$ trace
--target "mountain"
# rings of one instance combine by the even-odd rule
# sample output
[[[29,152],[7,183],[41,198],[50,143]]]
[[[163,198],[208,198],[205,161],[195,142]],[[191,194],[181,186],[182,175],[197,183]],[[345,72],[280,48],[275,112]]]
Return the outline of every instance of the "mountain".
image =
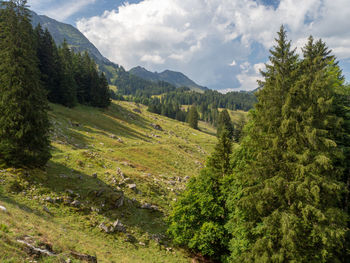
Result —
[[[116,78],[122,74],[124,75],[128,73],[118,65],[112,62],[102,55],[96,47],[77,29],[72,25],[59,22],[51,18],[44,15],[39,15],[34,12],[31,12],[33,28],[35,27],[40,23],[43,28],[47,28],[54,39],[57,45],[59,45],[66,39],[67,43],[77,52],[83,52],[87,51],[94,59],[98,65],[101,71],[105,72],[107,78],[111,84],[115,84]],[[185,86],[200,92],[207,89],[197,84],[182,73],[166,70],[161,73],[153,73],[141,67],[136,67],[129,71],[134,76],[147,80],[156,81],[165,81],[177,87]],[[145,83],[145,87],[150,84]]]
[[[35,28],[40,22],[43,28],[47,28],[53,37],[57,45],[63,44],[64,38],[72,48],[78,52],[82,52],[86,51],[96,60],[100,62],[111,63],[108,59],[103,56],[99,51],[80,31],[71,25],[59,22],[55,20],[44,15],[38,15],[31,11],[32,19],[32,24]]]
[[[199,85],[190,79],[185,75],[183,73],[174,71],[166,70],[160,73],[155,72],[151,72],[146,69],[142,67],[138,66],[131,69],[129,72],[134,75],[147,80],[156,81],[164,81],[169,83],[177,87],[187,87],[191,89],[196,91],[200,91],[207,90],[207,88]]]

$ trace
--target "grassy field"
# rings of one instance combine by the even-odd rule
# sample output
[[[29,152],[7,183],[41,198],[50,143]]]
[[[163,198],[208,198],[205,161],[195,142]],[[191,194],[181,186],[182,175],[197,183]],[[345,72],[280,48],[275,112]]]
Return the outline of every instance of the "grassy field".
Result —
[[[215,129],[203,123],[199,124],[201,131],[193,130],[183,123],[147,112],[145,107],[127,102],[113,102],[108,110],[101,110],[83,106],[70,109],[57,105],[51,105],[50,116],[53,124],[52,133],[52,158],[48,163],[44,170],[6,169],[0,171],[0,205],[6,208],[6,212],[0,211],[0,262],[40,262],[63,262],[69,258],[74,262],[81,262],[71,256],[71,251],[96,256],[99,262],[191,262],[191,255],[178,248],[174,248],[166,236],[166,224],[165,220],[171,204],[183,189],[189,177],[196,176],[216,143]],[[26,240],[35,247],[46,248],[56,256],[35,258],[18,240]],[[104,233],[99,226],[102,222],[107,227],[118,219],[125,227],[127,232]]]

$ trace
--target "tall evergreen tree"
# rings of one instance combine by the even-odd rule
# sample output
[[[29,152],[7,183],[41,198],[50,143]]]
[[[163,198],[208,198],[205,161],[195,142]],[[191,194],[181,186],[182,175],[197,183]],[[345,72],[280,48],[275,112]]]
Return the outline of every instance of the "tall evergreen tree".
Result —
[[[65,39],[63,43],[59,50],[59,54],[61,69],[61,75],[60,88],[62,92],[59,103],[68,107],[72,107],[76,105],[77,101],[77,86],[76,82],[74,78],[74,74],[73,53],[68,46],[68,45]]]
[[[41,80],[43,85],[48,93],[48,100],[54,103],[59,103],[63,95],[61,84],[61,67],[58,54],[58,50],[56,45],[51,35],[47,29],[43,30],[39,23],[35,29],[35,33],[37,42],[37,56],[39,60],[39,67],[41,74]]]
[[[233,137],[234,131],[234,127],[227,109],[225,109],[220,112],[217,127],[217,136],[220,137],[221,133],[226,130],[228,133],[228,137],[231,138]]]
[[[206,168],[202,169],[199,175],[190,181],[185,191],[174,205],[169,217],[169,232],[174,239],[175,243],[188,246],[191,249],[217,260],[224,260],[228,253],[228,243],[230,235],[225,228],[225,224],[227,220],[227,210],[225,207],[226,194],[224,192],[227,181],[225,177],[231,173],[230,156],[232,152],[232,138],[229,137],[229,132],[225,129],[221,134],[214,151],[207,161]]]
[[[192,105],[189,111],[188,116],[188,122],[190,126],[191,127],[195,129],[198,129],[198,123],[199,115],[197,109],[195,105]]]
[[[6,7],[0,13],[0,97],[0,165],[13,166],[19,167],[26,166],[41,166],[45,164],[50,157],[49,146],[49,122],[47,113],[48,107],[45,90],[40,83],[40,72],[38,68],[38,61],[36,56],[35,41],[34,33],[31,25],[29,11],[26,7],[26,0],[9,0],[11,1],[1,3]]]
[[[233,186],[228,207],[232,210],[230,222],[227,226],[233,237],[231,241],[232,261],[237,262],[343,262],[345,248],[344,243],[347,230],[347,216],[342,205],[342,201],[345,194],[345,185],[343,179],[344,170],[340,163],[344,158],[343,150],[337,144],[337,134],[343,130],[343,119],[336,114],[335,97],[337,87],[342,86],[339,68],[334,64],[324,44],[320,41],[315,44],[311,38],[303,50],[304,58],[301,63],[296,63],[296,57],[290,49],[290,42],[286,42],[285,31],[281,28],[275,49],[271,51],[271,65],[267,65],[267,71],[262,74],[266,78],[261,84],[262,88],[258,93],[258,102],[247,129],[248,136],[243,140],[240,153],[235,161]]]

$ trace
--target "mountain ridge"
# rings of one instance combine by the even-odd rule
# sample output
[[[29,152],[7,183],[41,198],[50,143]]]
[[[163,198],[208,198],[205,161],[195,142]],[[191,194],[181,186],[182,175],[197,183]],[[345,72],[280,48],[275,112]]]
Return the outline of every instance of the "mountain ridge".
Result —
[[[130,73],[137,76],[148,80],[155,81],[164,81],[172,84],[177,87],[188,87],[194,90],[199,91],[207,90],[208,88],[199,85],[189,78],[184,74],[181,72],[169,70],[167,69],[159,73],[157,72],[153,72],[149,71],[143,67],[139,66],[138,66],[129,70]]]

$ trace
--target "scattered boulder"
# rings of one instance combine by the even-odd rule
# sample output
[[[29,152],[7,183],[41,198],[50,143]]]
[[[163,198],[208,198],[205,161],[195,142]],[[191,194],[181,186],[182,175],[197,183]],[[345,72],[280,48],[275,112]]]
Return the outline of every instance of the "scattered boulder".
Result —
[[[92,176],[93,178],[97,178],[97,173],[93,173]]]
[[[45,206],[43,206],[43,210],[48,213],[51,214],[50,210]]]
[[[135,237],[130,234],[127,234],[126,238],[123,240],[126,242],[135,243],[137,240]]]
[[[117,169],[117,174],[123,178],[121,179],[125,179],[124,173],[123,173],[119,167]]]
[[[0,205],[0,211],[6,213],[7,213],[7,211],[6,207]]]
[[[124,195],[123,195],[117,200],[116,205],[116,207],[119,208],[123,206],[124,202]]]
[[[124,225],[118,220],[120,219],[118,219],[113,223],[112,227],[113,225],[113,231],[121,232],[126,233],[126,229]]]
[[[156,124],[152,123],[151,126],[155,129],[161,131],[163,131],[162,127],[158,124]]]
[[[116,135],[112,134],[108,136],[113,139],[117,139],[118,137]]]
[[[141,115],[141,110],[137,108],[134,108],[133,111],[137,113],[140,113]]]
[[[189,176],[185,176],[184,179],[186,181],[187,181],[191,178]]]
[[[74,256],[74,258],[82,261],[86,261],[92,263],[97,263],[97,257],[89,255],[77,253],[78,252],[72,252],[70,253],[73,258]]]
[[[70,204],[75,207],[80,207],[81,204],[82,203],[77,200],[75,200]]]
[[[99,226],[100,229],[106,233],[111,233],[112,231],[111,227],[106,226],[104,223],[101,223]]]
[[[124,143],[124,141],[120,138],[119,138],[116,140],[120,143]]]
[[[132,190],[136,191],[137,190],[136,185],[137,184],[128,184],[127,187]]]
[[[48,197],[44,198],[45,203],[46,202],[53,203],[55,202],[51,197]]]
[[[22,239],[18,239],[17,242],[22,244],[25,246],[26,250],[27,253],[31,256],[37,257],[38,258],[44,255],[47,256],[56,256],[56,255],[52,250],[52,246],[49,244],[42,244],[43,246],[43,248],[34,246],[34,245],[30,243],[34,243],[28,238],[30,237],[26,237]]]
[[[124,181],[124,183],[129,184],[133,184],[134,183],[132,179],[130,178],[126,178],[122,181]]]
[[[156,205],[148,204],[150,203],[145,203],[141,205],[141,209],[146,209],[155,211],[159,211],[159,209]]]

